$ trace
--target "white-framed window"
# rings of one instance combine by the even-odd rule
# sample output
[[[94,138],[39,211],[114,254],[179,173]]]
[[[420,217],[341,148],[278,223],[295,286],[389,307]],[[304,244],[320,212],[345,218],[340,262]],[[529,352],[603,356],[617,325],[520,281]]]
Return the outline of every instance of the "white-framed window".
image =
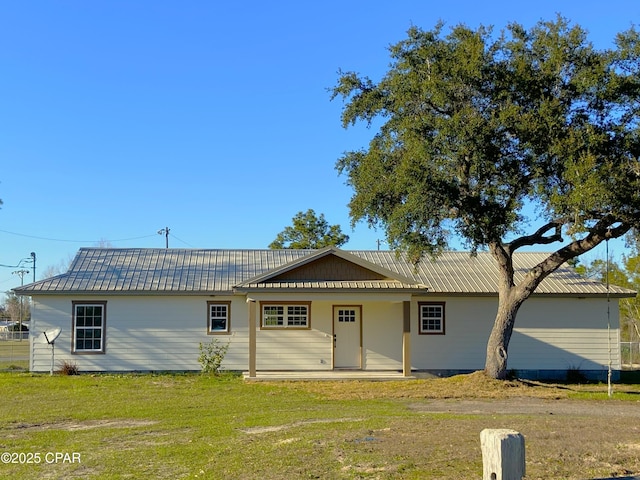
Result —
[[[261,328],[294,328],[305,329],[310,328],[310,302],[261,302]]]
[[[100,301],[98,302],[72,302],[73,310],[72,316],[73,334],[73,353],[105,353],[106,301]]]
[[[419,334],[445,334],[445,302],[418,302],[419,318]]]
[[[207,322],[207,334],[226,334],[230,332],[230,306],[231,302],[221,302],[209,301],[207,304],[208,317]]]

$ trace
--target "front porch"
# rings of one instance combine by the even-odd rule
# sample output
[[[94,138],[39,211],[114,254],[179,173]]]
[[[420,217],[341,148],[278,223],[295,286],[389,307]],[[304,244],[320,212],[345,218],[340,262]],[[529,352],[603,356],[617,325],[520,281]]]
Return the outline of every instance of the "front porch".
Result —
[[[400,311],[396,310],[389,313],[389,317],[378,316],[378,331],[370,337],[377,341],[372,350],[385,348],[389,324],[387,318],[398,319],[402,323],[395,327],[400,335],[397,342],[396,360],[386,361],[394,354],[380,355],[382,362],[366,364],[363,343],[363,334],[362,303],[352,302],[347,306],[337,304],[334,300],[317,302],[332,314],[325,311],[320,317],[327,319],[323,328],[310,330],[298,329],[305,334],[296,338],[297,343],[289,341],[285,348],[288,352],[295,351],[295,355],[289,355],[289,364],[283,364],[278,357],[283,349],[280,337],[262,341],[263,348],[272,354],[272,361],[262,361],[262,368],[258,369],[258,357],[257,338],[259,331],[265,338],[263,331],[259,322],[260,313],[256,299],[248,298],[248,371],[244,372],[245,379],[256,380],[390,380],[406,378],[414,378],[411,373],[411,329],[410,324],[411,300],[404,295],[392,297],[388,305],[400,305]],[[355,360],[347,362],[337,361],[336,348],[337,333],[336,326],[336,312],[353,310],[354,324],[359,328],[355,336],[357,344],[351,346]],[[306,351],[300,349],[300,345],[308,349],[311,343],[306,342],[308,336],[321,346],[315,350],[325,352],[319,355],[321,364],[333,366],[333,369],[315,370],[317,358],[306,355]],[[380,306],[382,299],[377,294],[378,310],[383,310]],[[333,345],[331,352],[325,347]]]

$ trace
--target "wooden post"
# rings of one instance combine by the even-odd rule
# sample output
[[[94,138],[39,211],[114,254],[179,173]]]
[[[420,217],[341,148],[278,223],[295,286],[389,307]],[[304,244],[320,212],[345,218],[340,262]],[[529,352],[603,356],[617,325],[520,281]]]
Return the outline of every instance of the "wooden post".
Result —
[[[410,313],[411,301],[403,301],[403,334],[402,338],[403,344],[403,377],[411,377],[411,333],[410,323],[411,325]]]
[[[525,475],[525,451],[524,436],[517,431],[506,429],[484,429],[480,434],[482,455],[483,457],[483,480],[521,480]]]
[[[247,301],[249,312],[249,333],[249,378],[256,378],[256,301],[249,299]]]

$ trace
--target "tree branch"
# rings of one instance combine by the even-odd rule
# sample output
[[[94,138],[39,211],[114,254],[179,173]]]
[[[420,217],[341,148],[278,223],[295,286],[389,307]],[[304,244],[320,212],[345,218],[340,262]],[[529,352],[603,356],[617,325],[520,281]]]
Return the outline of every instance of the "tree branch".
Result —
[[[548,244],[563,240],[562,237],[561,230],[564,222],[560,221],[552,221],[541,227],[534,233],[530,235],[520,237],[507,244],[506,246],[509,252],[512,253],[516,250],[525,246],[540,245]],[[545,236],[550,230],[555,230],[554,234],[549,236]]]
[[[518,286],[522,289],[522,291],[530,293],[539,285],[541,281],[568,261],[581,255],[592,249],[604,241],[621,237],[632,228],[630,224],[622,221],[619,226],[613,227],[618,221],[613,215],[606,215],[590,229],[589,233],[585,238],[576,240],[558,250],[552,254],[546,259],[530,270],[526,280]]]

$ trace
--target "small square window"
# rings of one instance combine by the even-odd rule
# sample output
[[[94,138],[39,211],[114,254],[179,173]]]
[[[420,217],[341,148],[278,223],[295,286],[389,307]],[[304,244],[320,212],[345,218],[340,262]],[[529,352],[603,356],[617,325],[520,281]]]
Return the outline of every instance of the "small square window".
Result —
[[[208,312],[208,334],[225,334],[230,332],[230,302],[207,302]]]
[[[445,334],[445,302],[418,302],[419,312],[419,334]]]
[[[356,311],[352,309],[339,309],[338,312],[338,322],[343,323],[354,323],[356,320]]]

